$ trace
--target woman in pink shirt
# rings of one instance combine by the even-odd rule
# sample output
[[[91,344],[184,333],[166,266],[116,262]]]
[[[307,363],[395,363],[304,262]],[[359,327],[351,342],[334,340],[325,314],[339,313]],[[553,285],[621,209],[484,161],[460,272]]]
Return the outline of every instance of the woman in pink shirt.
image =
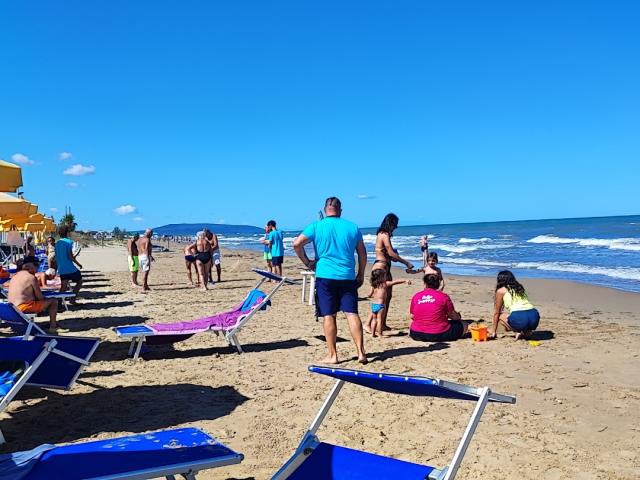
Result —
[[[446,294],[438,290],[440,283],[440,278],[434,274],[428,274],[423,277],[425,289],[415,294],[412,299],[410,309],[412,320],[410,327],[410,334],[411,338],[418,341],[439,342],[453,341],[463,337],[468,331],[468,322],[462,321],[461,316],[455,309],[450,297]]]

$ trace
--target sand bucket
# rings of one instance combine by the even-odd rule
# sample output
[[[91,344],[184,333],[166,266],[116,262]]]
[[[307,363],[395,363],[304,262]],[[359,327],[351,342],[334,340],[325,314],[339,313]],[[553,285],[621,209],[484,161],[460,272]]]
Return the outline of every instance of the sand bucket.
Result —
[[[472,335],[472,340],[477,342],[480,341],[487,341],[488,337],[488,329],[487,325],[480,323],[475,323],[470,327],[471,337]]]

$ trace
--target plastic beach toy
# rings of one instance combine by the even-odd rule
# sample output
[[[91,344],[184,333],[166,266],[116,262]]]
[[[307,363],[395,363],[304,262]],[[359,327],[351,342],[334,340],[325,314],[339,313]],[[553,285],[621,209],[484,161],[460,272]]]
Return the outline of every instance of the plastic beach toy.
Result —
[[[487,341],[488,337],[488,328],[486,324],[479,322],[475,322],[470,328],[471,333],[473,341]]]
[[[541,342],[536,340],[530,340],[529,339],[528,344],[534,347],[540,346],[541,344]]]

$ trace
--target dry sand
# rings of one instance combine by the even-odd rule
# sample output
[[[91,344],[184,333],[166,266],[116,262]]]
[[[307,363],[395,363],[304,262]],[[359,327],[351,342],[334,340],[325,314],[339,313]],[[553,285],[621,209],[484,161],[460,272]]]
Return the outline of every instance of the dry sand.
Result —
[[[124,248],[85,249],[78,260],[84,263],[86,284],[81,307],[60,314],[60,325],[77,335],[101,337],[102,342],[90,365],[70,392],[28,390],[12,403],[0,421],[8,442],[1,452],[28,449],[45,442],[59,443],[181,426],[198,426],[246,456],[241,465],[203,472],[198,478],[268,479],[293,451],[332,383],[329,379],[309,373],[306,367],[325,356],[321,325],[315,321],[313,308],[300,302],[300,286],[285,287],[276,294],[272,308],[256,317],[239,335],[247,353],[234,354],[219,337],[204,333],[172,347],[152,347],[137,364],[127,358],[127,343],[118,340],[111,327],[141,323],[190,319],[220,311],[238,303],[257,280],[250,267],[263,265],[257,254],[251,252],[223,251],[223,283],[204,293],[187,286],[181,250],[157,254],[149,282],[153,291],[147,294],[130,289]],[[542,315],[538,348],[507,335],[497,341],[479,344],[468,340],[436,345],[415,343],[407,336],[409,300],[419,285],[396,287],[388,321],[395,330],[385,339],[366,338],[366,348],[371,361],[366,370],[431,376],[476,385],[489,385],[494,391],[517,395],[517,405],[489,405],[459,473],[459,479],[640,479],[640,374],[637,366],[640,352],[640,295],[560,281],[526,280],[525,285]],[[319,432],[321,438],[338,444],[441,467],[449,462],[473,406],[458,402],[395,396],[347,385]],[[492,278],[447,277],[447,291],[465,317],[490,319],[492,304]],[[339,317],[339,351],[345,368],[358,368],[344,317]],[[300,265],[294,258],[285,258],[285,274],[299,279]],[[361,301],[361,312],[368,312],[368,301]]]

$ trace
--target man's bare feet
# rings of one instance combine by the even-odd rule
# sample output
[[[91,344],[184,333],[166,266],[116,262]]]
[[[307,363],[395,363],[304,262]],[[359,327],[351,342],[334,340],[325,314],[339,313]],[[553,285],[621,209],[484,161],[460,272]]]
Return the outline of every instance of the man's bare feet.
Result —
[[[329,356],[328,356],[319,362],[321,363],[326,364],[337,364],[338,362],[338,361],[337,357]]]
[[[390,327],[385,325],[383,328],[383,331],[390,331],[393,329]]]
[[[368,326],[364,326],[363,324],[363,331],[368,334],[372,334],[372,332]]]
[[[365,355],[358,357],[358,361],[359,363],[364,365],[368,363],[368,360]]]

